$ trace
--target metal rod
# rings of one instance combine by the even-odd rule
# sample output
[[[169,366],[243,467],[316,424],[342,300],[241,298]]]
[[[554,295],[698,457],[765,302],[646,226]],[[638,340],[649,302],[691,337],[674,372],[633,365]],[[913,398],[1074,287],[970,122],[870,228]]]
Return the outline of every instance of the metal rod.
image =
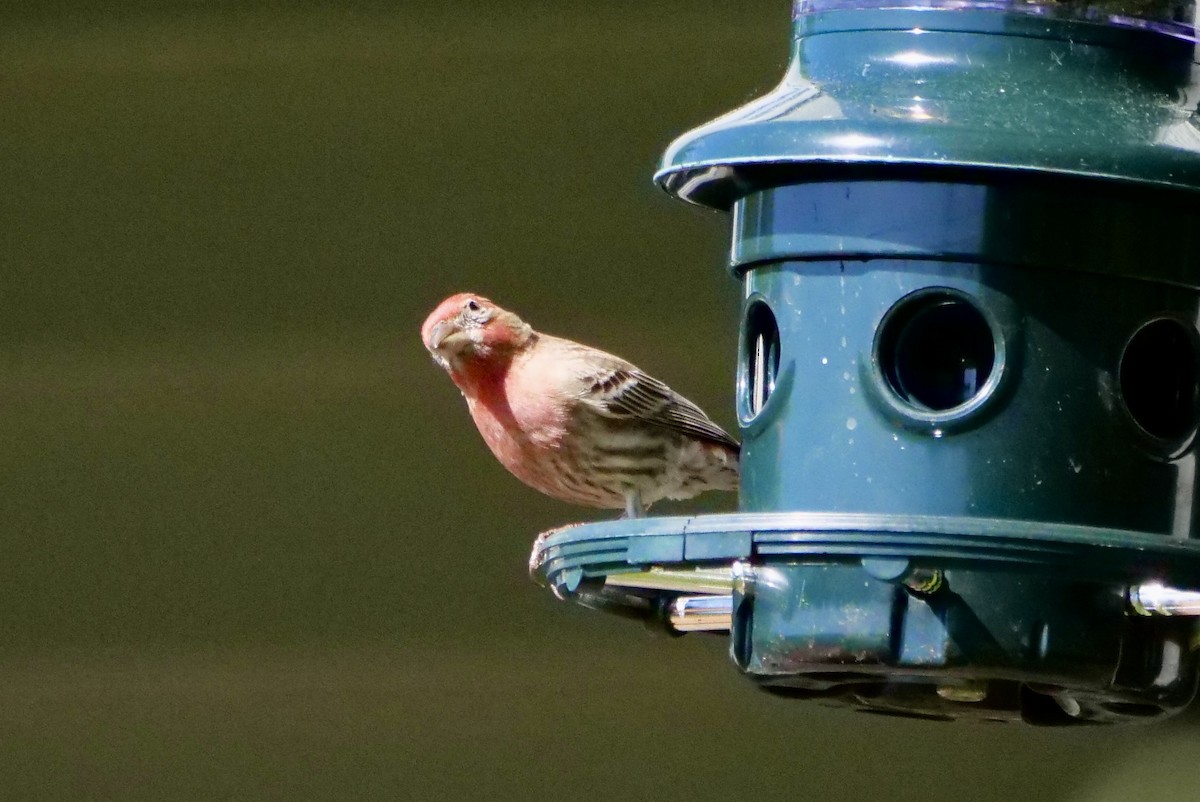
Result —
[[[1167,586],[1159,582],[1150,582],[1129,587],[1127,596],[1130,606],[1135,613],[1145,616],[1157,615],[1176,616],[1200,616],[1200,591],[1182,589]]]
[[[731,572],[729,568],[676,569],[667,569],[652,567],[645,571],[641,571],[609,574],[605,580],[608,585],[622,587],[695,593],[721,594],[730,592],[732,584]]]
[[[732,618],[732,595],[706,595],[704,596],[680,596],[671,603],[669,610],[670,625],[679,632],[705,631],[727,631],[731,628]]]

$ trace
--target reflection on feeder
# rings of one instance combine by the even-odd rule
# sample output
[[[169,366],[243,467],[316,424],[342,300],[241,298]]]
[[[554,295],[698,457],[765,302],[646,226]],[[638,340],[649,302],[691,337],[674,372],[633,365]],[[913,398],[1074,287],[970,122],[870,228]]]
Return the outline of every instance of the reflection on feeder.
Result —
[[[1200,591],[1182,589],[1169,587],[1157,582],[1152,582],[1129,588],[1129,599],[1132,610],[1141,615],[1192,616],[1200,616]]]
[[[680,596],[671,604],[670,621],[673,628],[679,632],[702,631],[726,631],[730,629],[732,612],[732,597],[728,595],[712,595],[708,596]]]

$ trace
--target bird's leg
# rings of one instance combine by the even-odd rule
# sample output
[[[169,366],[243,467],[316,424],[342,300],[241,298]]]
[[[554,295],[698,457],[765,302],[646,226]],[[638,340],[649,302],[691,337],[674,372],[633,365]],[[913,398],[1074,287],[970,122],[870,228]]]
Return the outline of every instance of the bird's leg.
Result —
[[[634,488],[627,491],[625,495],[625,509],[622,518],[629,519],[633,519],[643,517],[645,513],[645,508],[642,502],[640,490]]]

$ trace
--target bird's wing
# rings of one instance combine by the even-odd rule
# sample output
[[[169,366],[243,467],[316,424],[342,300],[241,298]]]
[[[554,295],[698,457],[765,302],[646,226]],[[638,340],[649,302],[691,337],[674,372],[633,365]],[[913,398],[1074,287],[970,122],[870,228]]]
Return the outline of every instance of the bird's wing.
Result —
[[[735,449],[739,448],[738,442],[708,418],[698,406],[672,390],[666,384],[624,361],[614,357],[609,360],[590,360],[589,371],[580,377],[582,390],[581,400],[596,412],[607,417],[635,419],[681,432],[687,435]]]

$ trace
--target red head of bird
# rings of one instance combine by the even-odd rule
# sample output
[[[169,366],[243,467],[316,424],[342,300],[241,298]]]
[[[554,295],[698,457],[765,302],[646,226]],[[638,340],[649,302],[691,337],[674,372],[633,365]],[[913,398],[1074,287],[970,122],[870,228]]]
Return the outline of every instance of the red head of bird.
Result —
[[[428,316],[422,327],[422,339],[435,361],[458,381],[490,366],[497,366],[521,348],[527,345],[534,336],[533,329],[516,315],[503,309],[488,299],[474,293],[459,293],[446,299]]]

